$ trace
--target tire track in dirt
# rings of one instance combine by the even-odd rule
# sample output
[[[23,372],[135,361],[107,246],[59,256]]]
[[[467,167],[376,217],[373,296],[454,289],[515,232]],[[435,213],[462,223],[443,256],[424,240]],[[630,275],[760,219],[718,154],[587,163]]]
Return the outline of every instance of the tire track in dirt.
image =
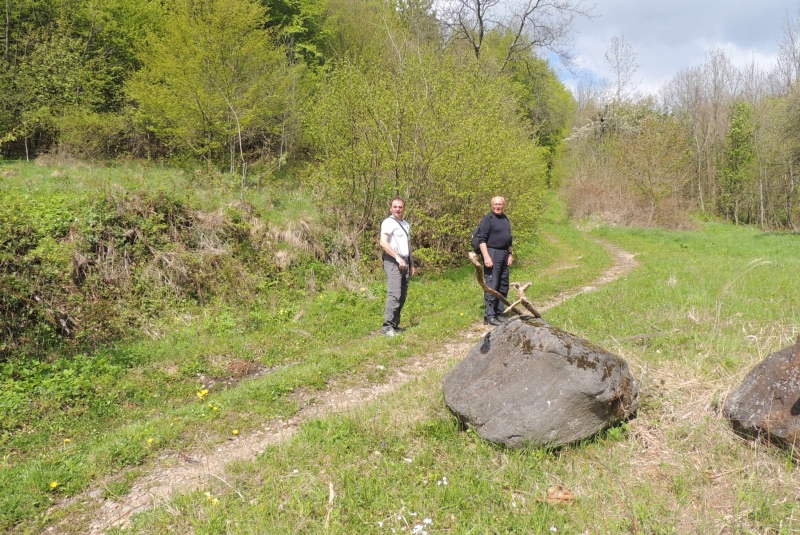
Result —
[[[309,397],[299,393],[293,394],[301,407],[294,416],[286,420],[279,419],[264,423],[261,428],[246,436],[238,436],[227,441],[188,453],[182,452],[162,455],[155,462],[154,468],[136,481],[128,494],[119,500],[105,499],[102,488],[97,488],[72,498],[54,507],[61,508],[77,503],[83,507],[80,518],[71,517],[63,526],[51,526],[46,532],[56,535],[70,532],[78,525],[88,525],[84,532],[90,535],[100,535],[113,527],[127,527],[133,515],[150,509],[168,501],[174,492],[187,492],[201,488],[213,478],[227,484],[224,478],[226,465],[236,461],[253,459],[271,445],[278,444],[294,435],[300,424],[317,417],[343,412],[391,393],[428,370],[444,367],[453,357],[465,355],[488,330],[481,324],[475,324],[466,331],[455,337],[456,341],[445,344],[441,351],[422,356],[398,368],[384,383],[367,385],[342,389],[332,385],[328,391]],[[612,255],[615,263],[589,285],[563,292],[536,307],[541,313],[579,295],[592,291],[597,287],[622,277],[639,265],[634,255],[606,242],[600,242]]]

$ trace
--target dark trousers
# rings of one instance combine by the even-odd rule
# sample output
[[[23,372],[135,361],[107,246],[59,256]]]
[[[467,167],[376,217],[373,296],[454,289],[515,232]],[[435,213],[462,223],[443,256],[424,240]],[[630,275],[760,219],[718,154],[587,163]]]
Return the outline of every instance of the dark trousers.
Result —
[[[508,257],[509,255],[507,250],[488,248],[487,250],[493,262],[493,267],[489,268],[484,265],[484,278],[487,286],[507,298],[509,287],[509,274]],[[505,309],[505,304],[493,295],[486,293],[484,294],[485,308],[485,318],[488,318],[500,315]]]
[[[383,258],[384,269],[386,273],[387,283],[387,296],[384,313],[383,331],[391,327],[398,327],[400,322],[401,312],[406,300],[409,276],[408,277],[411,268],[406,261],[407,266],[405,270],[401,271],[397,262],[393,257],[384,253]]]

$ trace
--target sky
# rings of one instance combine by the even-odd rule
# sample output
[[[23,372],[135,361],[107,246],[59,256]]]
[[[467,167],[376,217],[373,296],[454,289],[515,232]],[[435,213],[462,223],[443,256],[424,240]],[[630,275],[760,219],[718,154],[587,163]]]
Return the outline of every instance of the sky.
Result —
[[[722,49],[735,66],[741,67],[754,60],[759,67],[768,71],[774,64],[787,20],[797,23],[800,0],[596,0],[593,20],[580,19],[574,26],[574,51],[578,57],[581,73],[597,78],[613,78],[604,57],[613,36],[622,37],[630,46],[640,66],[634,79],[642,83],[637,87],[644,92],[655,93],[682,70],[702,64],[708,51],[715,47]],[[571,88],[576,87],[577,79],[559,65],[554,63],[561,79]]]

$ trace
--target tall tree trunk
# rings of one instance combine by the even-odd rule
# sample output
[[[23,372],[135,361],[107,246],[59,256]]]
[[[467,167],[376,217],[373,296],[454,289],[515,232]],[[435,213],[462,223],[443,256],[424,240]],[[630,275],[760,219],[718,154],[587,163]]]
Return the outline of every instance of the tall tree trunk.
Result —
[[[11,9],[10,4],[11,0],[6,0],[6,11],[5,40],[4,58],[5,60],[5,68],[8,69],[9,65],[10,38],[11,14]]]
[[[790,183],[790,187],[787,196],[787,215],[788,221],[794,232],[798,230],[794,222],[792,215],[793,208],[792,205],[792,195],[794,191],[794,175],[792,162],[790,161],[788,165],[789,177]]]

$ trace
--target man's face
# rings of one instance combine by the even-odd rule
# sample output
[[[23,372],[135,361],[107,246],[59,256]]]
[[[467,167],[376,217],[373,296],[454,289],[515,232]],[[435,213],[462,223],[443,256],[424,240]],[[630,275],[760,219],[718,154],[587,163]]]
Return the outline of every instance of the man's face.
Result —
[[[494,198],[492,200],[491,207],[494,214],[499,215],[503,213],[505,206],[505,202],[503,198]]]
[[[395,219],[402,220],[404,209],[404,202],[396,200],[392,202],[390,210],[392,215]]]

